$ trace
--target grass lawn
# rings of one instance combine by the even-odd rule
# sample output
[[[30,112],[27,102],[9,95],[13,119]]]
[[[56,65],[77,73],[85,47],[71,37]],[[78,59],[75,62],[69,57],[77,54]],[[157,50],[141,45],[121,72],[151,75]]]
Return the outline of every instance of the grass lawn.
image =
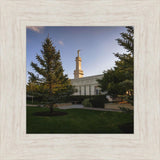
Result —
[[[44,111],[44,112],[48,110],[47,108],[31,107],[27,107],[27,133],[133,133],[133,113],[120,112],[98,111],[92,110],[78,109],[74,109],[62,110],[62,112],[66,112],[69,114],[62,116],[35,116],[34,113]],[[55,109],[59,111],[61,110],[59,109]]]

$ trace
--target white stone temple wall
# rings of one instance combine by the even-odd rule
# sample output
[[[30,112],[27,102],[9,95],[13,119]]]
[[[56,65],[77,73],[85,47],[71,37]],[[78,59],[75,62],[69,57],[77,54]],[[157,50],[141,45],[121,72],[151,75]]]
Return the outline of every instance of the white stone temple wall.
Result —
[[[96,89],[100,90],[100,88],[98,88],[98,82],[95,80],[100,79],[102,79],[103,75],[102,73],[102,75],[98,75],[85,77],[81,78],[73,79],[71,79],[71,84],[77,89],[77,93],[76,91],[73,95],[88,95],[92,94],[90,95],[96,95],[95,88],[96,86]],[[89,86],[91,87],[91,91],[89,91]],[[80,94],[80,90],[79,87],[81,87],[81,94]],[[86,87],[86,91],[85,93],[85,89]],[[98,93],[99,95],[99,90]]]
[[[86,85],[86,95],[89,95],[89,85]]]

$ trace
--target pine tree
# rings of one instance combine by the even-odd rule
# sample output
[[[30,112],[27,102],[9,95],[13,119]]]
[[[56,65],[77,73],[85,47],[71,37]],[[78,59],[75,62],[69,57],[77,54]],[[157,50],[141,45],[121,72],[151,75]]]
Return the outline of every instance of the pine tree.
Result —
[[[121,34],[120,34],[122,38],[120,38],[116,39],[119,45],[125,48],[127,51],[128,52],[133,55],[134,53],[134,28],[131,26],[127,26],[126,29],[127,29],[127,33],[122,32]]]
[[[104,76],[102,80],[98,80],[99,84],[99,85],[102,89],[102,91],[107,91],[109,95],[110,95],[114,98],[118,96],[119,95],[126,95],[127,92],[127,96],[126,100],[132,104],[133,102],[133,87],[134,69],[134,56],[134,28],[130,26],[128,26],[126,27],[127,31],[126,33],[121,33],[121,38],[116,39],[119,45],[125,48],[128,53],[124,53],[122,54],[118,53],[114,53],[114,54],[118,59],[115,63],[115,67],[112,69],[108,70],[104,72]]]
[[[37,74],[36,76],[33,72],[28,72],[30,76],[29,79],[30,80],[29,87],[32,83],[32,90],[35,94],[39,95],[43,95],[43,98],[46,99],[49,104],[50,108],[50,112],[53,112],[53,104],[58,102],[59,99],[65,96],[69,95],[73,93],[73,90],[70,81],[67,76],[68,75],[64,75],[64,71],[62,65],[60,55],[60,51],[56,51],[55,46],[53,46],[52,42],[49,36],[48,36],[42,45],[41,56],[37,54],[36,56],[37,62],[38,60],[39,65],[33,62],[31,62],[31,65]],[[33,86],[34,83],[34,88]]]

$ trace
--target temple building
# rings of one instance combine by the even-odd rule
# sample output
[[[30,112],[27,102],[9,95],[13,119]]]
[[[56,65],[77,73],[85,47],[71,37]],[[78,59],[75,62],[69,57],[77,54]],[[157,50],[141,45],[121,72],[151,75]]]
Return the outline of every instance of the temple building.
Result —
[[[102,79],[103,75],[104,74],[98,75],[83,77],[83,71],[81,67],[81,62],[82,60],[80,56],[79,55],[80,50],[77,51],[77,56],[75,62],[76,60],[76,69],[74,71],[74,79],[71,79],[71,82],[74,87],[75,85],[76,92],[72,95],[95,95],[104,94],[100,91],[102,90],[98,87],[98,82],[95,80],[100,79]]]

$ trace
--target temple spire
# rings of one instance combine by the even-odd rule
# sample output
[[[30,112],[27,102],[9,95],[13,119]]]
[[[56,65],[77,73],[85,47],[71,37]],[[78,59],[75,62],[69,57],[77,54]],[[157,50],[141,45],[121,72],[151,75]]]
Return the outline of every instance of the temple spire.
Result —
[[[74,70],[74,78],[77,79],[75,78],[79,78],[83,77],[83,70],[81,68],[81,60],[82,62],[81,57],[79,57],[80,50],[77,50],[77,56],[75,62],[76,60],[76,70]]]

